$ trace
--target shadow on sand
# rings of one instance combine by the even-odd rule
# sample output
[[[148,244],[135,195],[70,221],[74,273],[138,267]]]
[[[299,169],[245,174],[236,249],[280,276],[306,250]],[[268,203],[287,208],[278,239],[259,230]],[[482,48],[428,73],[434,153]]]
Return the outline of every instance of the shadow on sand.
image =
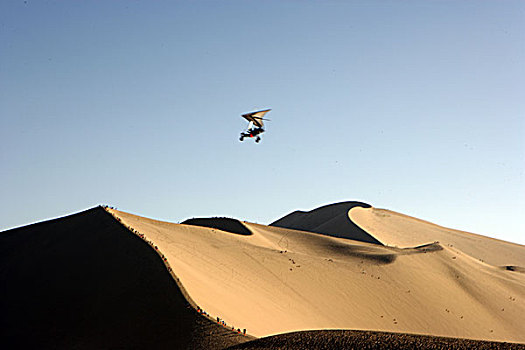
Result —
[[[238,336],[201,315],[187,301],[166,268],[161,258],[150,245],[129,231],[102,208],[98,207],[74,215],[6,231],[0,233],[0,337],[3,349],[138,349],[168,349],[218,349],[245,341],[247,337]]]
[[[212,228],[235,234],[244,235],[248,236],[253,234],[249,229],[238,220],[230,218],[193,218],[184,221],[181,224],[191,225]]]

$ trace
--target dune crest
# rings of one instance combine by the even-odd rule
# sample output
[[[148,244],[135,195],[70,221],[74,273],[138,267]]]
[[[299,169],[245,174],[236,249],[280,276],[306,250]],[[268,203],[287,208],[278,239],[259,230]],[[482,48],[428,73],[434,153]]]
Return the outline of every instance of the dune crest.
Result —
[[[357,329],[515,342],[525,342],[525,325],[521,322],[525,309],[525,275],[489,265],[435,238],[425,239],[407,247],[394,247],[286,228],[248,223],[243,223],[252,235],[227,234],[214,228],[161,222],[118,211],[112,211],[125,225],[145,234],[165,255],[170,265],[193,300],[213,317],[219,317],[235,327],[246,328],[248,333],[257,337],[301,330],[326,329]],[[312,225],[316,224],[318,219],[310,215]],[[350,223],[349,211],[343,211]],[[355,206],[355,210],[368,209]],[[380,232],[373,232],[381,239]],[[349,206],[345,203],[339,209]]]
[[[230,218],[194,218],[183,221],[181,224],[199,226],[213,228],[227,232],[236,234],[245,235],[252,235],[252,232],[244,225],[238,220]]]
[[[6,231],[0,233],[0,337],[4,349],[72,349],[143,348],[181,348],[204,349],[223,347],[246,341],[248,337],[238,336],[211,321],[192,307],[154,248],[130,232],[102,208],[98,207],[74,215]]]
[[[517,244],[467,232],[446,228],[432,223],[389,210],[374,208],[355,207],[349,210],[348,216],[355,224],[382,243],[389,246],[404,247],[410,247],[432,241],[438,241],[443,245],[450,247],[481,261],[494,266],[506,266],[514,265],[518,267],[525,267],[525,261],[524,246]]]
[[[357,208],[362,207],[367,208],[371,206],[361,202],[352,202],[350,201],[327,205],[308,211],[295,211],[273,222],[268,226],[273,226],[298,230],[317,233],[330,236],[355,240],[369,243],[382,244],[378,240],[355,224],[348,218],[348,212],[353,208]]]
[[[107,343],[114,347],[141,344],[175,347],[220,348],[250,339],[250,335],[259,337],[298,331],[333,329],[415,334],[504,342],[525,343],[525,275],[522,270],[525,247],[481,236],[445,228],[397,213],[377,209],[358,202],[344,202],[305,212],[295,212],[269,226],[223,218],[197,219],[190,223],[178,224],[149,219],[117,210],[97,208],[72,216],[0,233],[0,259],[1,295],[0,331],[8,343],[21,338],[24,332],[34,334],[35,343],[51,349],[54,345],[45,339],[61,339],[60,348],[76,347],[93,348]],[[247,337],[232,331],[247,329]],[[45,323],[51,311],[55,321]],[[301,231],[301,227],[317,232]]]

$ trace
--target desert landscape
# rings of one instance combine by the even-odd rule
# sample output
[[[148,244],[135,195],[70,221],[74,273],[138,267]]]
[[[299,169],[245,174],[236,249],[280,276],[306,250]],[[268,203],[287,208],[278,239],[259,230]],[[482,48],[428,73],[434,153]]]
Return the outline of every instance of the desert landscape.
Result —
[[[525,349],[525,197],[525,68],[525,0],[450,1],[241,1],[23,1],[0,1],[0,287],[0,349],[188,349],[211,350],[234,349]]]
[[[2,313],[0,319],[3,343],[10,348],[215,348],[337,348],[369,345],[378,348],[409,348],[414,346],[432,348],[525,348],[525,246],[443,227],[398,213],[357,202],[344,202],[324,206],[310,211],[295,211],[266,226],[230,218],[193,218],[178,224],[150,219],[103,206],[65,217],[2,232],[0,236],[0,265]]]

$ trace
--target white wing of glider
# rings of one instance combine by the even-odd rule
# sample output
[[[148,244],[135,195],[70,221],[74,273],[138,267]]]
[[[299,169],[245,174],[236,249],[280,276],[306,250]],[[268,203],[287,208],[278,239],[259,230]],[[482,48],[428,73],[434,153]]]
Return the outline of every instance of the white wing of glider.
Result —
[[[263,118],[266,113],[272,110],[270,109],[266,109],[268,110],[264,110],[243,114],[242,117],[244,118],[248,121],[253,123],[257,127],[261,128],[265,125],[264,124],[263,120],[269,120]]]

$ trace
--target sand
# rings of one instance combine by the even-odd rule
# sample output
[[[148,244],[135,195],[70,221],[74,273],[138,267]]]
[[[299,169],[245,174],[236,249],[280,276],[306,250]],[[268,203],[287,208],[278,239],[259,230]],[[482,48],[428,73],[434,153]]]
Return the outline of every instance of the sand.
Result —
[[[250,339],[235,334],[215,324],[192,308],[167,270],[160,256],[145,242],[131,233],[100,207],[74,215],[0,233],[0,346],[4,349],[57,349],[174,348],[214,349],[240,343]]]
[[[302,211],[295,211],[281,218],[270,224],[272,226],[317,233],[335,237],[352,239],[370,243],[381,244],[377,239],[348,219],[348,211],[354,208],[369,208],[370,205],[360,202],[344,202],[323,206],[308,212]]]
[[[525,349],[525,344],[483,341],[457,338],[450,338],[399,333],[392,333],[368,331],[340,330],[322,330],[320,331],[310,331],[294,332],[262,338],[230,347],[227,349],[274,350],[282,350],[286,349],[303,350],[317,349],[322,350],[360,349],[395,350],[404,349],[408,350],[417,349],[428,349],[441,350],[450,349],[461,350],[506,349],[521,350]]]
[[[72,348],[146,347],[151,348],[225,348],[251,339],[298,331],[318,330],[298,336],[281,335],[276,342],[295,338],[310,339],[322,349],[350,340],[348,331],[337,340],[336,329],[404,334],[404,342],[415,334],[499,342],[525,343],[525,301],[524,246],[445,228],[397,213],[378,209],[356,201],[331,205],[307,212],[295,212],[267,226],[225,218],[194,219],[181,224],[158,221],[112,209],[97,208],[67,217],[0,233],[0,334],[5,343],[13,347]],[[247,329],[247,337],[230,330]],[[371,345],[379,339],[370,334]]]
[[[219,317],[235,327],[246,328],[249,334],[259,337],[301,330],[328,329],[352,329],[396,332],[497,341],[525,342],[525,274],[500,268],[499,263],[522,266],[521,260],[508,257],[497,260],[490,254],[472,256],[448,243],[430,243],[439,239],[417,240],[415,246],[393,247],[284,228],[242,222],[251,234],[240,234],[209,227],[161,222],[114,210],[113,214],[127,226],[134,228],[156,244],[166,257],[185,289],[196,303],[214,317]],[[517,254],[525,251],[522,246],[476,236],[486,240],[485,245],[511,245]],[[427,223],[414,219],[406,218],[412,225],[408,234],[425,229]],[[381,241],[384,237],[366,227],[364,231]],[[349,222],[352,211],[370,209],[357,207],[343,213]],[[364,228],[363,220],[355,220]],[[447,230],[434,228],[443,234]],[[487,262],[498,262],[498,267]]]
[[[383,244],[391,246],[404,247],[409,247],[437,241],[453,250],[457,250],[459,254],[463,253],[494,266],[516,266],[525,267],[525,246],[467,232],[446,228],[435,224],[392,211],[383,209],[355,207],[348,211],[348,217],[361,228]]]

